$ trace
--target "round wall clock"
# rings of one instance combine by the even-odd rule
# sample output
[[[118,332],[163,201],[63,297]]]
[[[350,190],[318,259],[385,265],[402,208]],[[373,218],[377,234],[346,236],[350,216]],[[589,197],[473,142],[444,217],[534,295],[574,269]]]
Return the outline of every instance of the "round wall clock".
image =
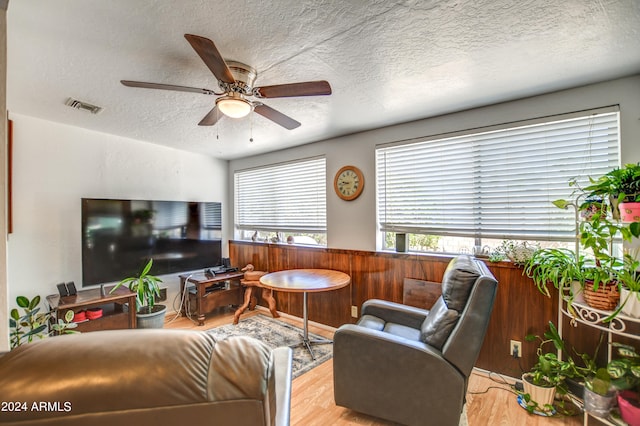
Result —
[[[364,187],[364,177],[359,168],[349,165],[341,168],[336,174],[334,180],[334,188],[337,195],[342,199],[348,201],[354,200],[361,194]]]

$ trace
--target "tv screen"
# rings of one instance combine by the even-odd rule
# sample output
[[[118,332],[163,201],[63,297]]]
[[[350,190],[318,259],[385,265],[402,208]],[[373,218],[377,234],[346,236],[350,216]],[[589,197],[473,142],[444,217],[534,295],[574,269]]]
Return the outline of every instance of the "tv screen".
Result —
[[[221,202],[200,202],[99,199],[82,198],[82,262],[83,286],[119,281],[124,278],[137,275],[151,257],[154,261],[151,273],[156,276],[218,266],[222,264],[221,219]]]

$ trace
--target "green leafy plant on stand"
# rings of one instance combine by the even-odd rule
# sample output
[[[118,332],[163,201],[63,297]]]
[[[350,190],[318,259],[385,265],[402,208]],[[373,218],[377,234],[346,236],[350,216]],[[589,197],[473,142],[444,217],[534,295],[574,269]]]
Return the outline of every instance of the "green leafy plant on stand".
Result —
[[[525,340],[530,342],[538,340],[540,341],[537,351],[538,360],[527,374],[528,380],[536,386],[549,387],[555,387],[557,395],[563,396],[568,393],[566,379],[582,380],[591,375],[596,369],[594,360],[597,355],[597,349],[593,358],[586,354],[577,354],[582,361],[583,366],[576,363],[572,356],[567,355],[565,360],[559,359],[557,355],[558,350],[566,352],[566,345],[559,334],[555,325],[550,320],[549,330],[544,332],[542,336],[532,334],[525,336]],[[537,402],[532,400],[529,394],[522,392],[521,394],[526,404],[526,409],[531,413],[538,411],[550,412],[555,409],[559,413],[565,415],[576,415],[576,408],[572,403],[568,403],[563,399],[556,401],[554,405],[545,405],[541,407]],[[553,344],[553,352],[544,350],[548,344]]]
[[[24,296],[17,296],[16,301],[17,305],[25,311],[21,314],[17,308],[11,310],[9,319],[10,333],[10,348],[13,349],[25,343],[29,343],[35,340],[44,338],[51,335],[64,334],[73,334],[78,332],[72,329],[78,326],[73,321],[74,311],[67,311],[64,318],[60,318],[55,322],[50,322],[52,314],[40,312],[39,304],[41,299],[39,295],[30,300]]]
[[[617,348],[617,352],[620,358],[612,360],[608,363],[606,370],[612,379],[611,383],[616,389],[623,390],[629,390],[640,391],[640,356],[636,351],[636,349],[632,346],[616,342],[611,345]]]
[[[603,396],[608,394],[611,386],[611,378],[606,368],[598,368],[594,376],[588,377],[585,381],[585,387],[593,392]]]

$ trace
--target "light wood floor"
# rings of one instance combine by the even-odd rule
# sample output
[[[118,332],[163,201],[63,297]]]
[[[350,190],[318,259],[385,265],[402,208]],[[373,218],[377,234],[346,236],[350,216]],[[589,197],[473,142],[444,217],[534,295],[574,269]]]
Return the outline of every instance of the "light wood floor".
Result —
[[[298,426],[356,425],[387,426],[393,424],[334,405],[333,396],[333,369],[332,360],[330,360],[294,379],[292,384],[291,425]],[[469,426],[518,426],[522,425],[533,426],[542,426],[579,425],[583,423],[582,416],[547,418],[529,414],[517,404],[515,395],[509,391],[508,385],[501,384],[484,374],[474,372],[470,378],[466,406]],[[174,328],[204,330],[233,322],[233,311],[223,308],[208,316],[204,327],[199,327],[185,317],[175,318],[175,315],[167,315],[166,328]],[[331,338],[333,333],[330,328],[319,328],[310,323],[309,331]],[[301,319],[282,316],[282,320],[301,327]],[[242,318],[258,313],[259,309],[243,314]],[[259,311],[269,316],[268,310]]]

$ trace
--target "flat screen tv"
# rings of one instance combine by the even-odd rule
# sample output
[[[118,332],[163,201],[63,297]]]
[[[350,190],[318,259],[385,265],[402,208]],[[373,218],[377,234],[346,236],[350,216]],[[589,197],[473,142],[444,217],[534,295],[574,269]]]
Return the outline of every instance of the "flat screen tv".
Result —
[[[196,202],[140,200],[96,199],[82,198],[82,262],[83,286],[87,286],[118,281],[126,277],[137,275],[150,258],[154,259],[152,275],[164,275],[218,266],[222,264],[221,220],[221,202]]]

